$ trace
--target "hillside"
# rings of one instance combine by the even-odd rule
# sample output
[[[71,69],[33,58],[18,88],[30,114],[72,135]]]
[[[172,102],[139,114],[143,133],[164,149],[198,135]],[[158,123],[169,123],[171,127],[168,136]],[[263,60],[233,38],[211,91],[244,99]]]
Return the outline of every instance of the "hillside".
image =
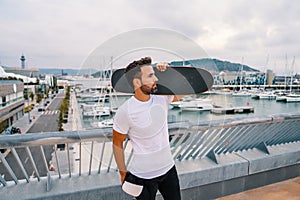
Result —
[[[239,63],[232,63],[228,61],[223,61],[216,59],[204,58],[206,59],[202,59],[188,60],[184,61],[184,63],[183,65],[183,61],[174,61],[169,64],[175,66],[190,65],[194,67],[198,67],[203,68],[210,71],[225,71],[223,70],[230,71],[240,71],[243,66],[243,71],[248,71],[259,72],[259,70],[252,68],[246,65],[243,65]]]
[[[207,69],[205,70],[219,72],[226,70],[227,71],[240,71],[243,66],[243,71],[248,71],[259,72],[259,70],[252,68],[246,65],[244,65],[237,63],[232,63],[227,61],[223,61],[216,59],[204,58],[206,59],[200,59],[190,60],[182,61],[173,61],[169,63],[169,65],[174,66],[183,66],[190,65],[194,67],[197,67]],[[108,78],[110,74],[109,72],[102,72],[98,71],[98,72],[92,74],[92,76],[96,77],[105,76],[105,78]]]

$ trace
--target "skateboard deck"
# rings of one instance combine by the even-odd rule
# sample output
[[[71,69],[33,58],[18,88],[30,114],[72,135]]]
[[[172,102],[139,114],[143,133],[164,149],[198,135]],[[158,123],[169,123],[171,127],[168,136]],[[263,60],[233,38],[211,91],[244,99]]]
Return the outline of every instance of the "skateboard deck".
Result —
[[[205,70],[200,68],[190,67],[174,67],[170,66],[172,67],[168,67],[166,71],[162,72],[158,71],[154,66],[155,75],[156,75],[158,79],[157,86],[158,89],[156,94],[161,95],[169,95],[192,94],[197,94],[202,93],[209,90],[212,86],[214,81],[211,73]],[[133,87],[128,82],[125,75],[125,68],[118,69],[113,72],[111,80],[112,86],[117,92],[128,93],[133,93],[134,91]]]

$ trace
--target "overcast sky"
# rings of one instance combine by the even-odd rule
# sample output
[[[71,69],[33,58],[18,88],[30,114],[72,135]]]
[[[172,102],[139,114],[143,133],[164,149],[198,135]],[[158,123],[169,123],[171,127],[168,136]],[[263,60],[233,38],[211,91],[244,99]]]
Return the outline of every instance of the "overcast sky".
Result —
[[[243,63],[260,70],[272,69],[276,72],[284,72],[287,58],[289,71],[300,73],[300,67],[299,63],[300,53],[300,2],[296,0],[228,0],[220,1],[216,0],[164,1],[119,0],[115,1],[85,0],[0,0],[0,65],[15,67],[20,67],[20,57],[23,53],[26,58],[26,66],[31,67],[43,68],[47,67],[60,68],[79,68],[92,51],[111,38],[120,34],[133,30],[152,27],[175,31],[193,40],[207,53],[208,57],[235,62]],[[292,61],[295,56],[295,66],[291,69]]]

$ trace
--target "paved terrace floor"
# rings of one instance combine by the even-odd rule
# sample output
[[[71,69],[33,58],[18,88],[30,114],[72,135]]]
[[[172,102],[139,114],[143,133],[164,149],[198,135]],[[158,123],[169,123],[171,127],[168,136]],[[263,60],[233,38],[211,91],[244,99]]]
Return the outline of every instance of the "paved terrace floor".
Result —
[[[219,200],[300,200],[300,177],[296,177],[298,178],[295,178],[280,182],[269,185],[255,189],[246,191],[239,193],[220,198],[216,199]]]

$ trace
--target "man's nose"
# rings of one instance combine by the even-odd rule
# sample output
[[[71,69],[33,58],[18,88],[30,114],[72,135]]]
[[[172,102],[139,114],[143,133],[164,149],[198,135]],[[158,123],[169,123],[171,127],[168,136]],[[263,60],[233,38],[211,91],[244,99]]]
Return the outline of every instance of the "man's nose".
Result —
[[[158,80],[158,79],[154,74],[154,81],[157,82]]]

